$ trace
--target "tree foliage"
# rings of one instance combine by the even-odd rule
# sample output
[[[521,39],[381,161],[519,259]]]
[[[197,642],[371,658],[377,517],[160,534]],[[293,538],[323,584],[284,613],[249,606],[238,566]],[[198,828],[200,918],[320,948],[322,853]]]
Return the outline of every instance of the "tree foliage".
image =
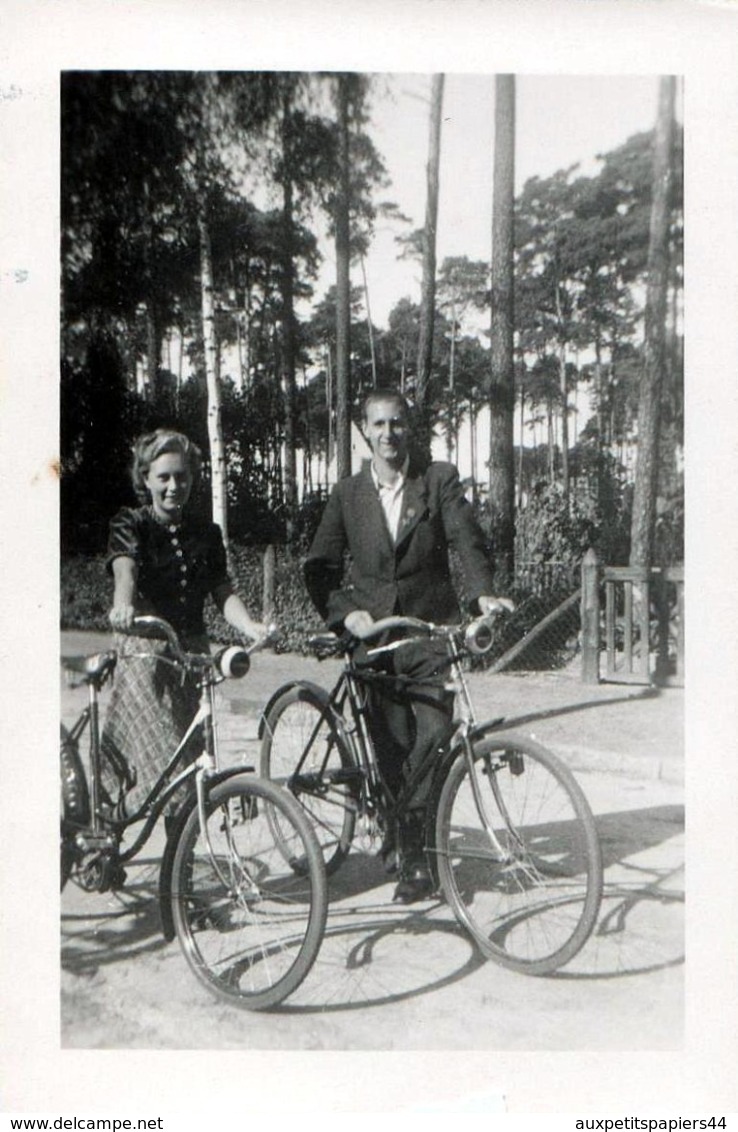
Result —
[[[335,469],[336,423],[358,422],[361,400],[371,385],[398,385],[412,398],[420,383],[430,422],[452,460],[471,449],[470,490],[483,501],[495,470],[481,450],[490,372],[491,265],[455,251],[436,272],[429,371],[420,377],[421,293],[398,297],[384,329],[372,323],[365,277],[358,274],[380,218],[405,222],[404,252],[421,260],[426,233],[383,197],[389,179],[372,130],[372,103],[380,81],[376,76],[308,73],[66,72],[62,77],[61,252],[62,282],[62,509],[64,546],[101,549],[110,512],[133,497],[126,477],[130,446],[137,432],[164,423],[190,432],[206,454],[202,507],[207,510],[211,475],[202,308],[202,228],[205,223],[212,266],[212,354],[219,385],[228,521],[234,540],[261,542],[305,537]],[[575,167],[526,182],[514,203],[514,319],[516,555],[533,553],[532,529],[541,533],[538,553],[551,554],[548,507],[561,510],[561,532],[585,518],[606,553],[625,562],[639,422],[654,134],[649,130],[604,154],[590,177]],[[667,223],[668,260],[655,554],[679,554],[682,504],[683,368],[681,305],[683,239],[681,133],[674,136],[673,187]],[[336,402],[338,289],[313,296],[323,235],[335,235],[339,210],[340,127],[336,98],[343,89],[349,152],[348,209],[348,364],[351,382],[346,408]]]

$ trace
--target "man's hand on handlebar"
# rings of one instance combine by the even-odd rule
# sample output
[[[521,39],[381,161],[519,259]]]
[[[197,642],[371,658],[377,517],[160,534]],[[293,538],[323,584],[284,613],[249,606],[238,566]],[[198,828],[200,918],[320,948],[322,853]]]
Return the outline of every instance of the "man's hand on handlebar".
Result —
[[[509,598],[488,596],[485,595],[478,598],[478,604],[480,612],[483,616],[505,612],[513,612],[515,608],[513,601]]]
[[[384,631],[400,628],[423,633],[434,632],[433,624],[412,617],[402,616],[391,616],[375,621],[367,610],[353,610],[344,618],[344,629],[356,639],[365,640],[378,636]],[[510,599],[483,596],[478,599],[482,617],[498,614],[504,611],[510,612],[514,611],[514,604]]]
[[[367,610],[353,610],[344,618],[344,626],[346,630],[358,639],[365,639],[371,635],[375,622]]]

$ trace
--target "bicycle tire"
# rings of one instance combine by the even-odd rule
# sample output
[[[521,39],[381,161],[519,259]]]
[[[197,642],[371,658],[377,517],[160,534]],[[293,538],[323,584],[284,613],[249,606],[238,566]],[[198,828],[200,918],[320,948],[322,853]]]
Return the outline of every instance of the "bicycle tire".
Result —
[[[279,1005],[302,983],[314,963],[323,938],[327,914],[327,887],[322,858],[313,832],[300,806],[277,785],[240,772],[209,788],[206,799],[206,825],[213,856],[201,829],[198,809],[195,805],[181,832],[174,856],[171,886],[172,911],[175,929],[188,965],[200,982],[222,999],[250,1010],[265,1010]],[[304,859],[299,871],[285,858],[285,842],[276,844],[272,812],[278,813],[283,839],[290,830],[291,853]]]
[[[260,770],[262,775],[282,785],[298,800],[312,825],[322,852],[326,870],[329,875],[338,869],[350,851],[356,824],[358,772],[352,755],[331,717],[327,702],[315,690],[292,684],[277,696],[266,718],[260,756]]]
[[[73,869],[77,855],[74,837],[76,830],[88,824],[90,819],[90,803],[88,786],[77,744],[67,729],[61,724],[60,745],[60,890],[64,889]]]
[[[594,819],[587,800],[570,770],[552,753],[533,740],[510,734],[477,739],[472,745],[476,777],[490,824],[507,859],[502,859],[489,838],[475,801],[464,751],[453,763],[441,787],[434,829],[440,885],[459,922],[471,933],[484,955],[511,969],[534,975],[548,974],[569,962],[589,938],[596,921],[602,896],[602,859]]]

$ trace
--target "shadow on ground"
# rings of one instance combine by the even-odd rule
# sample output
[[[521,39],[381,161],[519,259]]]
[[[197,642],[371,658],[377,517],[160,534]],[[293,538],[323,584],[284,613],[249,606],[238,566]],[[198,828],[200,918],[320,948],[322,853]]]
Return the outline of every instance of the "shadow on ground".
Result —
[[[486,962],[441,898],[410,907],[392,904],[393,881],[387,877],[378,857],[353,852],[330,882],[330,910],[325,938],[315,967],[303,985],[278,1011],[290,1014],[361,1009],[424,996],[473,976]],[[591,939],[565,969],[545,978],[580,980],[614,979],[644,974],[683,963],[683,920],[684,886],[680,836],[685,813],[682,805],[662,805],[633,810],[620,810],[598,815],[596,820],[603,851],[605,886],[601,912]],[[107,967],[132,963],[167,946],[161,935],[158,896],[158,861],[146,858],[129,868],[129,882],[121,892],[93,895],[73,893],[62,916],[62,967],[72,975],[87,979]]]

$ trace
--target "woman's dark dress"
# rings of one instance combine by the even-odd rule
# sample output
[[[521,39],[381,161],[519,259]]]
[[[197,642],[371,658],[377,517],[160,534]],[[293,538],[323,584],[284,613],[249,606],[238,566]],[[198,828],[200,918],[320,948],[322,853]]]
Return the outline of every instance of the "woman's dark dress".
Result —
[[[132,635],[116,634],[118,662],[113,693],[101,741],[101,763],[103,788],[120,815],[134,816],[165,769],[198,708],[198,691],[191,681],[183,684],[180,671],[156,658],[167,652],[165,643]],[[107,566],[111,572],[115,557],[130,557],[138,564],[136,612],[155,614],[170,622],[188,649],[208,651],[203,614],[205,598],[217,588],[230,585],[221,531],[215,524],[187,518],[178,526],[159,521],[151,506],[122,509],[110,523]],[[194,748],[188,752],[190,759],[198,753]]]

